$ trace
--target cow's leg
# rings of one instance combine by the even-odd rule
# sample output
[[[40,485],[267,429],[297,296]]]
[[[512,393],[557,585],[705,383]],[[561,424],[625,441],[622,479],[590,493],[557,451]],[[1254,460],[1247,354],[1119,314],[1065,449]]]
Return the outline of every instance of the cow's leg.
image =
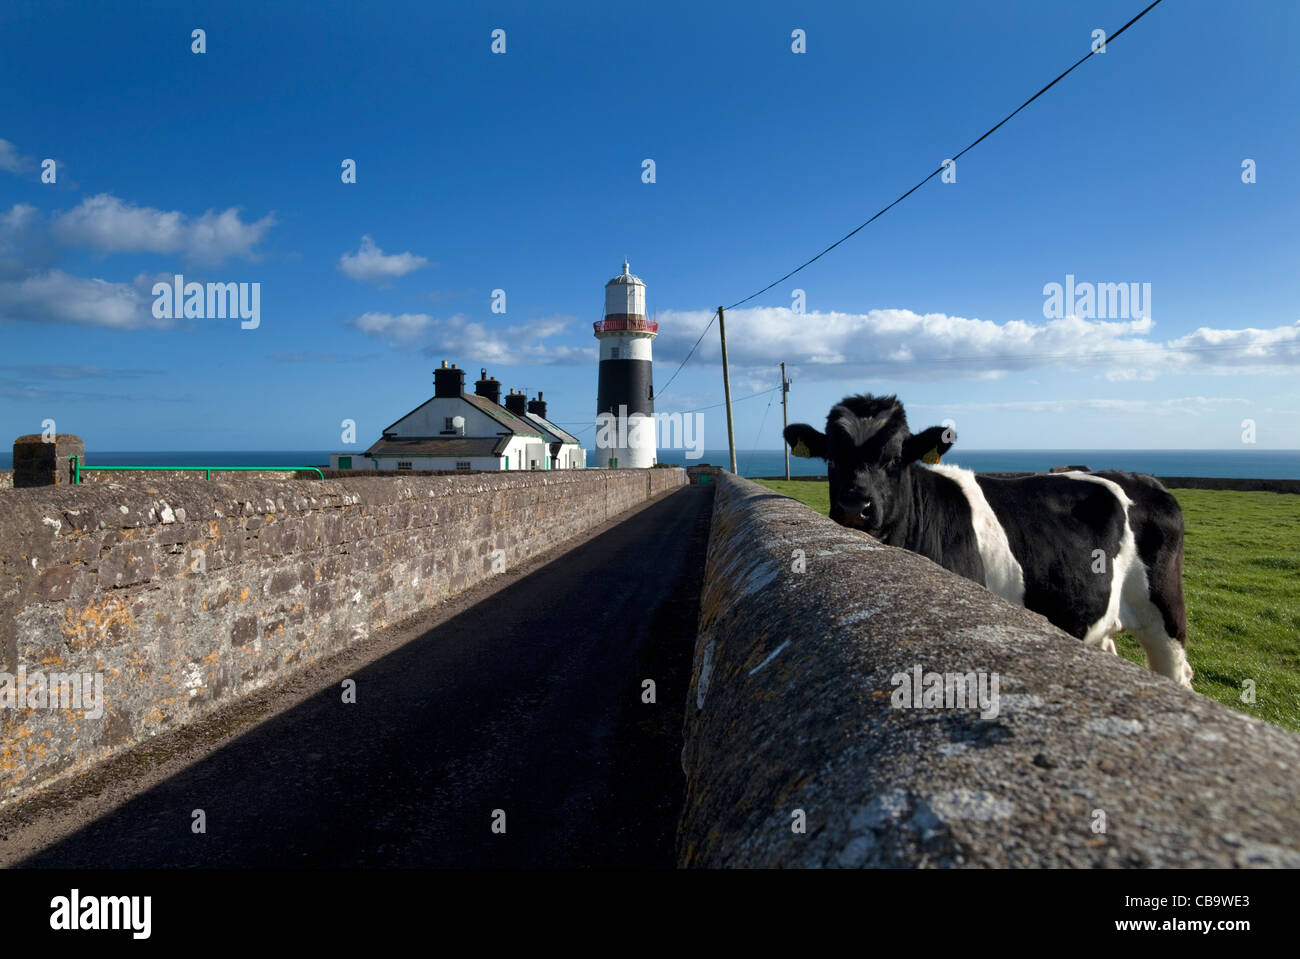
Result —
[[[1144,648],[1149,668],[1191,689],[1192,670],[1186,658],[1187,622],[1182,583],[1184,526],[1181,511],[1175,498],[1156,480],[1147,476],[1119,473],[1106,473],[1122,486],[1132,501],[1129,508],[1129,521],[1139,547],[1137,559],[1124,578],[1121,618]]]
[[[1105,598],[1106,606],[1105,612],[1088,628],[1088,632],[1083,634],[1083,645],[1104,652],[1115,652],[1115,634],[1125,627],[1123,601],[1123,594],[1113,585],[1109,595]]]
[[[1145,570],[1126,581],[1122,614],[1124,625],[1132,631],[1144,649],[1148,667],[1153,671],[1170,678],[1191,689],[1193,672],[1186,658],[1186,618],[1181,587],[1181,562],[1173,576],[1171,571],[1160,571],[1164,574],[1157,580],[1158,588],[1153,590]]]
[[[1145,651],[1148,668],[1191,689],[1192,670],[1187,660],[1185,646],[1185,617],[1166,617],[1164,607],[1168,602],[1157,602],[1158,597],[1152,597],[1146,581],[1147,577],[1142,575],[1126,585],[1122,615],[1124,626],[1132,631]],[[1168,629],[1171,620],[1182,627],[1183,636],[1171,635]]]
[[[1086,647],[1098,649],[1103,652],[1108,652],[1113,654],[1118,653],[1111,635],[1107,634],[1106,635],[1094,636],[1090,635],[1083,640]]]
[[[1178,639],[1167,635],[1161,627],[1137,631],[1137,638],[1145,650],[1148,667],[1153,671],[1169,677],[1191,689],[1193,672],[1186,658],[1185,644]]]

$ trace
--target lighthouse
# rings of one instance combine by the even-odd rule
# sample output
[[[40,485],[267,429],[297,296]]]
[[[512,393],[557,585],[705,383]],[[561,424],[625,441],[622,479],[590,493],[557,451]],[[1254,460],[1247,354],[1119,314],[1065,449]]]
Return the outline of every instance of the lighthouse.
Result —
[[[595,466],[602,468],[646,468],[654,466],[657,460],[652,379],[652,343],[657,334],[657,324],[647,319],[645,305],[645,283],[629,272],[629,263],[623,262],[623,272],[606,283],[604,320],[594,323],[594,334],[599,342],[599,362],[596,453]]]

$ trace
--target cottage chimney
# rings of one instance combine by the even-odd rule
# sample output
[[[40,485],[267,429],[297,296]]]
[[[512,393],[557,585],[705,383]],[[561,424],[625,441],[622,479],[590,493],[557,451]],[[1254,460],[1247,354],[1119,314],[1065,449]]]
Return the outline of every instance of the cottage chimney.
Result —
[[[482,368],[480,380],[475,383],[475,391],[476,395],[489,399],[492,403],[500,405],[500,382],[495,378],[488,378],[486,374],[486,370]]]
[[[505,406],[512,413],[521,418],[526,417],[526,408],[527,400],[525,394],[512,389],[507,396]]]
[[[535,414],[544,419],[546,418],[547,405],[542,398],[542,392],[539,391],[536,398],[528,402],[527,407],[528,412]]]
[[[440,368],[434,370],[435,397],[460,397],[464,392],[465,372],[459,369],[452,363],[449,369],[447,363],[444,359]]]

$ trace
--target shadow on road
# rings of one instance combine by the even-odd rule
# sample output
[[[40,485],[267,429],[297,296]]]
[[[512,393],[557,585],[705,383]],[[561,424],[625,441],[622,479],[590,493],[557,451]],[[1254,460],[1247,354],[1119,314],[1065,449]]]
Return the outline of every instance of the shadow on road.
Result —
[[[28,867],[670,867],[684,783],[680,767],[681,731],[699,604],[713,487],[685,487],[356,672],[356,703],[345,705],[339,688],[330,688],[253,728],[180,773],[19,864]],[[642,702],[644,679],[656,681],[656,703]],[[203,810],[207,833],[193,833],[194,810]],[[505,834],[492,832],[495,810],[504,811]]]

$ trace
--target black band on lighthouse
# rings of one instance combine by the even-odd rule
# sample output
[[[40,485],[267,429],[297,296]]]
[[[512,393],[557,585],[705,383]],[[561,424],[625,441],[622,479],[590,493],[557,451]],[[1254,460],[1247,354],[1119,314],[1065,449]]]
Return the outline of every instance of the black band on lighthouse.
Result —
[[[653,415],[654,409],[652,394],[652,364],[651,360],[631,359],[602,359],[599,364],[598,391],[598,413],[611,413],[617,416],[620,412],[619,406],[625,406],[627,415],[638,414]]]

